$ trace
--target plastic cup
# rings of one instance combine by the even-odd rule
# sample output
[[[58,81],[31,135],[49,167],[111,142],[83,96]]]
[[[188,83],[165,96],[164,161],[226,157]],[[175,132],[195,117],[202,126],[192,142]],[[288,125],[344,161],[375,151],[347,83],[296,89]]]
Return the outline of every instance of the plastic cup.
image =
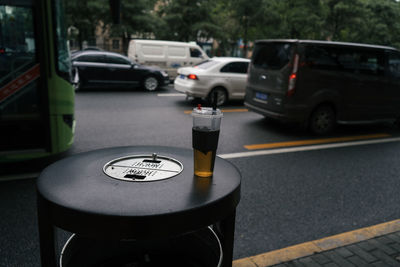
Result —
[[[223,116],[222,112],[218,109],[203,107],[193,108],[192,116],[193,118],[192,139],[192,143],[194,151],[194,175],[201,177],[212,177],[214,168],[214,165],[219,136],[221,121]]]

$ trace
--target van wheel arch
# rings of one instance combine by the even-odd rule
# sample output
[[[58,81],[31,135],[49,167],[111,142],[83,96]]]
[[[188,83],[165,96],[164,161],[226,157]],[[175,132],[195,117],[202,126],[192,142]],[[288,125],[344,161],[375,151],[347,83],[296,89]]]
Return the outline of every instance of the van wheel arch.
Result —
[[[207,101],[212,104],[213,102],[213,96],[216,91],[217,93],[217,106],[220,106],[226,104],[228,100],[228,92],[226,88],[222,86],[216,86],[211,90],[207,96]]]
[[[335,107],[332,103],[321,103],[312,110],[309,116],[308,121],[308,128],[313,134],[320,135],[325,135],[333,131],[336,125],[337,111]]]

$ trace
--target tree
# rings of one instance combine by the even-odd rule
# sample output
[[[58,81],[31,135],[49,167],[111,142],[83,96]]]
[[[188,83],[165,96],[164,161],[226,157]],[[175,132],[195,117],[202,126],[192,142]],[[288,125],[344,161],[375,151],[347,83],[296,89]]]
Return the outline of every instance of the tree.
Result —
[[[325,16],[323,28],[323,34],[326,39],[331,40],[351,41],[351,40],[355,39],[358,32],[363,23],[363,18],[367,17],[366,16],[365,9],[361,0],[322,0],[325,7]]]
[[[106,17],[105,14],[109,10],[108,3],[104,0],[92,0],[84,1],[74,0],[72,1],[65,1],[66,20],[68,27],[73,26],[78,30],[78,38],[79,46],[82,50],[82,42],[86,40],[90,40],[95,38],[95,28],[98,22],[102,18]]]
[[[400,47],[400,3],[396,1],[386,0],[363,0],[364,4],[367,14],[363,20],[364,27],[360,29],[357,41],[362,41],[368,43],[370,43]]]
[[[111,21],[107,21],[109,27],[111,24],[111,36],[118,36],[122,37],[123,43],[123,50],[127,52],[129,41],[133,35],[142,37],[151,36],[151,32],[152,33],[157,30],[162,23],[157,17],[154,12],[154,8],[157,0],[137,0],[133,1],[129,0],[123,0],[121,10],[121,23],[118,25],[112,25]]]
[[[260,11],[260,7],[262,4],[262,0],[255,0],[251,1],[245,0],[234,0],[230,2],[230,6],[233,11],[232,15],[236,20],[238,22],[237,26],[239,31],[238,31],[240,35],[243,39],[243,53],[246,57],[247,53],[248,46],[249,30],[257,26],[258,20],[262,13]]]
[[[196,41],[202,37],[207,38],[214,35],[218,29],[212,22],[210,13],[211,14],[215,1],[211,0],[163,0],[159,2],[157,14],[164,23],[162,28],[155,29],[155,34],[158,39],[185,41]]]
[[[111,36],[121,36],[123,41],[124,52],[128,46],[128,42],[132,34],[137,33],[145,34],[146,33],[152,32],[158,28],[157,25],[160,23],[152,12],[154,10],[154,6],[157,0],[134,0],[136,1],[124,0],[121,3],[121,24],[113,26],[110,12],[109,1],[105,0],[89,0],[85,1],[73,0],[65,1],[66,7],[67,22],[69,26],[73,26],[79,30],[78,38],[81,49],[82,47],[82,42],[85,40],[95,39],[95,31],[96,27],[101,26],[103,27],[103,32],[108,30]]]

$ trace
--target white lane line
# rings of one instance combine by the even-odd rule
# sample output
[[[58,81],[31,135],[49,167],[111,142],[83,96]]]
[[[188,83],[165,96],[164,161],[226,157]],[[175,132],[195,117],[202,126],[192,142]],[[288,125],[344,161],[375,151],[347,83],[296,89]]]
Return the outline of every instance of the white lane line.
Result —
[[[177,96],[181,97],[186,96],[186,94],[178,93],[160,93],[158,94],[157,95],[157,96],[161,96],[172,97],[179,97]]]
[[[286,148],[274,149],[254,151],[223,154],[217,155],[222,158],[227,159],[257,156],[266,155],[295,152],[304,151],[318,150],[345,147],[364,145],[373,144],[393,142],[400,142],[400,137],[395,137],[393,138],[388,138],[376,140],[357,141],[340,143],[330,144],[315,145],[298,147]]]

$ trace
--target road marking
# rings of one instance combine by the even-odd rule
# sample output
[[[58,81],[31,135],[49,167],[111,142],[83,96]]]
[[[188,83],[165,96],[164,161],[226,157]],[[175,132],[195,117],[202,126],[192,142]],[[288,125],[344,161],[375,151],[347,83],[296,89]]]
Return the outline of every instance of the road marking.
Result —
[[[346,147],[363,145],[383,143],[394,142],[400,142],[400,137],[396,137],[392,138],[388,138],[376,140],[371,140],[357,141],[331,144],[315,145],[299,147],[262,150],[245,152],[222,154],[217,155],[222,158],[227,159],[247,157],[266,155],[286,153],[305,151],[318,150],[334,148]]]
[[[264,149],[282,147],[301,146],[305,145],[309,145],[325,143],[336,143],[341,142],[361,140],[379,138],[383,138],[391,136],[391,135],[383,133],[381,134],[375,134],[356,136],[343,137],[329,138],[322,139],[304,140],[296,141],[282,142],[263,144],[245,145],[244,147],[249,150]]]
[[[157,96],[161,96],[172,97],[184,97],[182,96],[186,97],[186,94],[178,93],[161,93],[157,94]]]
[[[226,113],[241,112],[248,112],[248,109],[242,108],[244,109],[221,109],[221,112]],[[192,110],[187,110],[183,112],[186,114],[191,114],[192,112]]]
[[[261,266],[266,267],[313,255],[314,253],[318,253],[337,248],[353,244],[399,231],[400,231],[400,220],[394,220],[389,222],[384,223],[347,232],[317,240],[307,242],[300,244],[253,256],[236,260],[233,263],[233,267],[254,267]]]

